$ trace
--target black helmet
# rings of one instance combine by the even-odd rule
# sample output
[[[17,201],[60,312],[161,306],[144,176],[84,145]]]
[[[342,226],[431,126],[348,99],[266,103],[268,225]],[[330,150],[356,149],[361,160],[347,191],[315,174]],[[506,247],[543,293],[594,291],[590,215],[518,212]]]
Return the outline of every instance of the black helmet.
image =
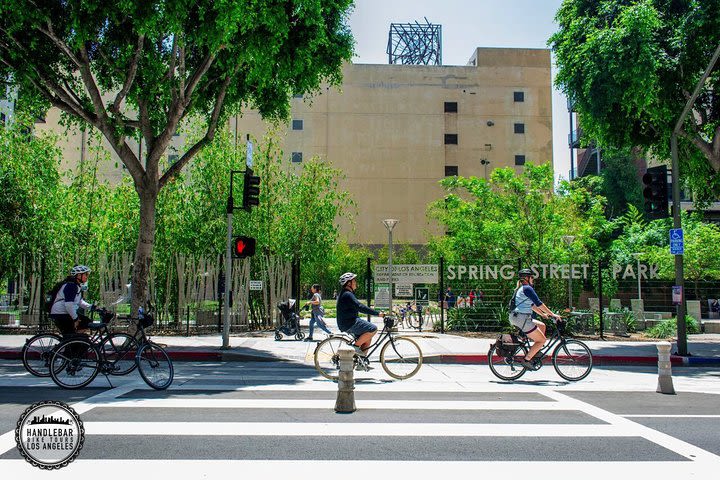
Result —
[[[526,268],[522,269],[518,272],[518,274],[519,278],[528,277],[534,277],[536,276],[534,272],[530,269]]]

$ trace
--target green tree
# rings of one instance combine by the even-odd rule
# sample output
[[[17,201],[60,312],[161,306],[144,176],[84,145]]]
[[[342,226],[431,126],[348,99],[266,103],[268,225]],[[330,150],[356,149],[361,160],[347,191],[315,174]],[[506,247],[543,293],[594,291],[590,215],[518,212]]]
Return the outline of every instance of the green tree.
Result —
[[[139,223],[133,274],[133,311],[144,301],[156,229],[156,206],[160,189],[175,179],[186,164],[214,138],[218,126],[245,104],[258,109],[265,118],[282,118],[288,114],[290,94],[317,91],[322,81],[339,84],[341,63],[351,58],[353,40],[346,23],[352,0],[323,0],[295,4],[279,0],[257,1],[208,1],[162,0],[129,2],[4,0],[0,5],[0,78],[11,77],[25,95],[29,93],[64,112],[69,120],[97,127],[126,166],[139,198]],[[172,165],[161,171],[160,161],[182,120],[194,117],[204,119],[205,134]],[[129,138],[142,139],[147,149],[144,158],[138,158],[129,146]]]
[[[449,262],[464,258],[510,259],[521,258],[526,263],[546,263],[550,260],[560,259],[568,253],[562,239],[563,234],[589,239],[604,223],[604,202],[581,187],[571,188],[566,182],[562,188],[563,195],[554,193],[552,170],[549,164],[535,166],[528,164],[519,176],[510,168],[494,170],[489,181],[473,177],[448,177],[440,182],[448,193],[445,198],[432,204],[428,212],[430,217],[438,220],[451,234],[432,239],[430,243],[431,250],[444,256]]]
[[[668,158],[670,134],[685,105],[720,41],[720,0],[565,0],[555,17],[560,29],[548,40],[557,58],[558,71],[556,83],[573,100],[587,137],[597,140],[601,145],[629,148],[640,146],[661,158]],[[698,198],[707,200],[720,193],[720,98],[714,93],[720,89],[720,68],[716,67],[697,100],[681,132],[681,174]]]
[[[58,250],[57,234],[58,230],[56,214],[62,203],[60,180],[57,170],[61,155],[53,138],[48,136],[38,137],[29,136],[24,128],[7,129],[0,125],[0,206],[0,279],[4,279],[10,273],[14,273],[19,269],[22,256],[28,257],[42,252],[47,253]]]

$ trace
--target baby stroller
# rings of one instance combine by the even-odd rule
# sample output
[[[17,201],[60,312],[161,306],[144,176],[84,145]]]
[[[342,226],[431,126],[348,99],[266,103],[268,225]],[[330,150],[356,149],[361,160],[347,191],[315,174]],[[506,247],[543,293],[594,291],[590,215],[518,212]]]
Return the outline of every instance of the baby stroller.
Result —
[[[275,340],[278,341],[282,339],[283,335],[288,336],[295,336],[295,340],[302,340],[306,335],[300,330],[300,317],[294,312],[295,299],[288,299],[290,300],[278,303],[277,307],[282,315],[283,325],[275,329]]]

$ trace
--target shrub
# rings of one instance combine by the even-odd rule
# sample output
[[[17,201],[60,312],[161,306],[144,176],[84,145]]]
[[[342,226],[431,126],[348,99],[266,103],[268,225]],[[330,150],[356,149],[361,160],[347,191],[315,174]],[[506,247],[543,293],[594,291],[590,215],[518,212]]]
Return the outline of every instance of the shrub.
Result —
[[[677,336],[677,318],[670,318],[646,330],[645,336],[653,338],[673,338]],[[695,319],[686,315],[685,319],[686,323],[686,331],[688,334],[699,333],[700,331],[699,325]]]

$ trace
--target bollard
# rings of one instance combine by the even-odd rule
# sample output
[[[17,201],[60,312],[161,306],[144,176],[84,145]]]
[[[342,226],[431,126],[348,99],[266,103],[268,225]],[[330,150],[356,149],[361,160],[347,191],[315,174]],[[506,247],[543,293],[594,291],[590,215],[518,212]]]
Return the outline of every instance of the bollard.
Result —
[[[336,413],[353,413],[356,409],[354,394],[354,365],[353,358],[356,350],[351,346],[344,343],[338,350],[339,356],[339,362],[340,370],[338,380],[338,391],[335,409]]]
[[[656,392],[666,394],[675,394],[672,379],[672,374],[670,356],[671,343],[667,342],[660,342],[657,344],[658,354],[658,383]]]

